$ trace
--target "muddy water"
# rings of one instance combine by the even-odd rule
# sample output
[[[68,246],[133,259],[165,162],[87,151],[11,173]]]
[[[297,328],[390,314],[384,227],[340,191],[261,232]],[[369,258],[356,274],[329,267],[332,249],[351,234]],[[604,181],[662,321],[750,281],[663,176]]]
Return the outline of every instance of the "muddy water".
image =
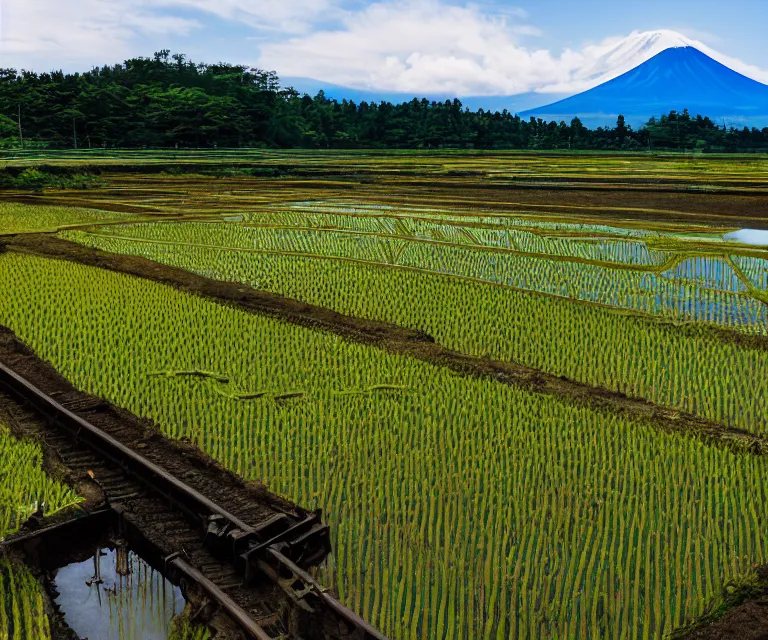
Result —
[[[180,590],[149,566],[138,556],[124,549],[101,549],[88,560],[66,566],[57,572],[55,582],[59,594],[55,601],[59,605],[69,627],[81,637],[91,640],[167,640],[171,618],[183,610],[185,602]]]

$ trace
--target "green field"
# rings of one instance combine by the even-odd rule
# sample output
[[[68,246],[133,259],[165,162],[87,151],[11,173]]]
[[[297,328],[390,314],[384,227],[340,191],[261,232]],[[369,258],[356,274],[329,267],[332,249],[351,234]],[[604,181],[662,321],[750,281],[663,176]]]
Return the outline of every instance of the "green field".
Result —
[[[42,467],[42,451],[37,443],[16,439],[9,433],[9,429],[3,423],[0,415],[0,540],[17,531],[20,525],[36,512],[44,502],[46,515],[53,515],[78,503],[79,499],[71,489],[46,475]]]
[[[141,278],[35,254],[33,242],[22,251],[12,245],[0,255],[0,325],[6,326],[76,386],[156,423],[167,436],[194,443],[228,468],[308,508],[321,508],[332,530],[334,550],[320,577],[342,600],[393,639],[658,638],[704,613],[723,585],[768,563],[768,457],[733,446],[710,444],[690,432],[659,430],[654,413],[610,412],[587,393],[580,401],[469,375],[330,333],[252,313]],[[768,165],[765,160],[461,154],[223,152],[215,156],[55,155],[43,161],[65,167],[100,161],[105,187],[81,192],[48,191],[34,204],[0,204],[0,234],[47,232],[76,246],[147,259],[217,281],[234,282],[347,314],[425,331],[439,344],[469,356],[512,362],[604,392],[647,400],[672,421],[684,411],[755,436],[768,436],[768,249],[725,241],[723,234],[760,221],[759,198]],[[125,172],[120,164],[158,165],[158,173]],[[247,163],[295,174],[264,178]],[[584,194],[568,182],[588,176],[597,182]],[[514,190],[510,181],[531,178],[537,188]],[[652,192],[662,180],[672,195]],[[620,185],[644,175],[652,182]]]
[[[51,640],[50,624],[44,604],[42,588],[25,566],[0,554],[0,637],[4,640]]]
[[[121,222],[136,218],[138,216],[73,207],[41,206],[30,206],[25,204],[0,202],[0,235],[10,235],[19,233],[46,232],[56,231],[62,228],[67,228],[96,223]]]
[[[285,219],[280,227],[252,227],[240,222],[156,223],[106,227],[95,231],[62,232],[61,237],[111,252],[135,254],[223,281],[235,281],[356,316],[375,319],[424,330],[445,346],[470,354],[508,360],[701,415],[726,424],[762,433],[768,433],[768,350],[727,342],[710,325],[761,335],[768,333],[768,306],[763,301],[768,263],[766,258],[726,253],[722,241],[698,239],[693,250],[686,240],[649,231],[581,226],[566,237],[542,237],[538,253],[550,258],[529,258],[524,255],[476,249],[465,236],[465,245],[414,241],[394,229],[407,223],[398,217],[363,219],[367,227],[389,224],[392,233],[373,236],[369,232],[337,233],[339,213],[317,223],[333,230],[296,231]],[[616,256],[645,258],[645,263],[632,269],[613,269],[604,261],[568,260],[569,255],[588,251],[613,250],[618,236],[643,238],[631,244],[620,240]],[[676,266],[656,274],[646,244],[648,238],[676,243],[678,254],[661,252],[655,262],[679,261]],[[540,239],[518,225],[504,229],[511,244]],[[476,227],[452,226],[453,233],[479,234]],[[548,222],[525,226],[546,234]],[[662,318],[687,323],[684,332]],[[597,245],[592,238],[598,232],[609,238]],[[626,359],[628,349],[634,350],[634,359]],[[363,224],[357,217],[346,226]]]

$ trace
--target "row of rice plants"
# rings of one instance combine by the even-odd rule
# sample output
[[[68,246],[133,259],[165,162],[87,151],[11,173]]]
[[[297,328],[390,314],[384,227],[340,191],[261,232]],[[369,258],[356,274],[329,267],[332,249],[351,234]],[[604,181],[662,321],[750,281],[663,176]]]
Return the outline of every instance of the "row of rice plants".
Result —
[[[494,227],[503,226],[520,227],[564,234],[603,235],[640,239],[654,239],[676,237],[682,233],[713,241],[722,241],[722,233],[733,228],[704,220],[680,222],[674,218],[664,221],[635,218],[612,218],[609,214],[617,212],[606,207],[583,206],[573,204],[561,205],[555,200],[550,205],[510,201],[502,196],[495,198],[478,182],[474,190],[460,194],[453,189],[437,189],[421,192],[397,192],[375,185],[368,185],[352,194],[323,194],[325,199],[287,202],[279,210],[273,202],[271,213],[278,217],[284,214],[299,213],[311,219],[332,215],[359,217],[394,216],[453,223]],[[245,209],[246,220],[258,221],[269,211]],[[629,209],[628,211],[654,213],[653,209]],[[594,214],[608,214],[607,219]]]
[[[726,579],[768,558],[767,459],[735,454],[683,436],[658,433],[651,426],[483,380],[464,378],[437,367],[301,327],[245,313],[154,283],[80,265],[14,254],[0,255],[0,322],[7,325],[81,389],[102,396],[158,424],[169,436],[189,439],[246,478],[264,480],[270,488],[306,506],[323,508],[333,528],[335,553],[325,576],[344,601],[394,638],[651,638],[678,626],[686,615],[698,615]],[[157,371],[211,371],[210,377],[148,375]],[[263,390],[271,392],[250,400],[238,399]],[[220,394],[224,383],[241,392]]]
[[[737,157],[719,158],[666,156],[662,157],[621,157],[591,153],[564,155],[557,157],[547,154],[509,151],[479,152],[464,150],[431,150],[427,151],[383,150],[375,152],[359,150],[239,150],[162,152],[121,150],[117,152],[37,151],[20,156],[16,153],[0,155],[0,163],[17,165],[32,164],[45,160],[53,164],[74,165],[94,162],[119,164],[150,165],[172,161],[192,166],[224,161],[245,163],[257,161],[262,165],[299,166],[337,170],[347,168],[355,170],[379,171],[390,176],[416,168],[422,173],[429,172],[438,176],[446,171],[477,172],[479,178],[513,176],[550,178],[559,177],[630,178],[636,180],[639,174],[649,181],[658,178],[690,182],[703,186],[732,181],[764,183],[768,172],[765,161],[754,157]]]
[[[50,622],[44,606],[42,588],[26,567],[10,559],[5,554],[0,554],[0,640],[51,640]]]
[[[362,196],[372,198],[368,201],[357,200],[361,196],[356,194],[353,199],[343,200],[329,199],[290,203],[287,208],[273,209],[246,213],[246,221],[267,223],[271,221],[277,224],[286,217],[295,217],[299,221],[309,221],[311,226],[325,226],[323,219],[334,219],[342,229],[362,222],[353,219],[371,220],[382,217],[395,217],[415,220],[430,221],[435,224],[454,223],[495,228],[501,227],[530,228],[552,232],[570,232],[588,235],[607,235],[630,238],[657,237],[661,231],[589,222],[564,221],[543,211],[525,212],[520,209],[526,205],[512,206],[510,210],[498,209],[483,209],[482,202],[475,206],[463,202],[465,208],[456,205],[456,197],[452,201],[454,206],[448,206],[448,202],[443,202],[432,193],[422,196],[409,197],[407,202],[392,204],[386,202],[386,194],[373,190]]]
[[[478,247],[499,248],[517,252],[564,257],[573,257],[596,262],[644,266],[661,266],[669,260],[669,255],[665,252],[649,249],[640,241],[631,242],[620,240],[621,236],[595,239],[595,234],[600,233],[582,225],[579,231],[568,237],[549,236],[541,233],[528,231],[515,220],[498,218],[493,225],[482,225],[465,220],[458,223],[447,221],[443,218],[428,220],[400,215],[390,217],[331,214],[326,215],[310,214],[290,210],[284,213],[270,212],[246,215],[244,222],[261,226],[276,226],[311,229],[334,229],[374,234],[379,234]]]
[[[69,226],[122,221],[136,218],[136,215],[132,215],[82,208],[62,206],[36,205],[29,205],[7,202],[0,202],[0,236],[7,234],[46,232],[56,231],[62,227]]]
[[[45,515],[52,515],[64,509],[78,504],[81,500],[72,489],[49,477],[42,468],[42,451],[37,443],[26,440],[19,440],[11,436],[7,428],[0,422],[0,540],[11,534],[45,503]]]
[[[758,258],[742,256],[732,256],[732,260],[745,276],[748,280],[751,286],[762,291],[768,291],[768,261]]]
[[[186,223],[180,224],[140,224],[100,230],[95,234],[80,231],[64,232],[62,237],[91,246],[121,253],[152,254],[152,249],[139,249],[123,241],[162,242],[236,249],[258,253],[292,253],[401,267],[442,274],[667,317],[681,321],[707,322],[751,333],[768,334],[768,306],[753,296],[723,258],[692,258],[664,273],[611,268],[611,264],[557,257],[547,258],[516,253],[513,246],[500,251],[487,248],[411,240],[401,237],[339,232],[332,230],[299,230],[280,228],[249,228],[226,224]],[[638,254],[618,247],[616,242],[604,241],[595,245],[605,258],[615,250],[628,257]],[[526,232],[517,232],[508,240],[513,244],[521,237]],[[704,269],[717,275],[710,278],[700,277]]]
[[[230,225],[220,225],[226,232],[210,232],[211,225],[192,224],[180,232],[173,232],[175,225],[159,225],[141,232],[150,235],[159,235],[163,240],[137,238],[137,242],[153,242],[208,246],[224,249],[234,247],[238,250],[259,253],[301,254],[314,257],[327,257],[420,270],[570,298],[683,320],[709,322],[751,333],[766,333],[768,322],[768,312],[763,302],[750,297],[736,278],[732,279],[736,291],[713,290],[698,278],[684,279],[677,270],[664,275],[606,268],[596,265],[487,251],[473,248],[413,242],[404,239],[345,234],[301,232],[284,229],[262,229],[243,232],[225,230]],[[133,226],[113,234],[66,232],[63,237],[91,246],[117,252],[151,254],[153,249],[126,247],[124,241],[132,240]],[[722,271],[731,269],[720,261]]]
[[[555,374],[694,413],[728,425],[768,434],[768,352],[725,341],[705,328],[680,331],[677,327],[605,308],[450,277],[336,260],[230,251],[223,247],[209,248],[176,244],[157,244],[68,233],[67,237],[113,252],[139,255],[219,280],[239,282],[355,316],[376,319],[426,331],[444,346],[474,355],[514,361]],[[721,293],[697,288],[698,296],[669,301],[690,314],[705,308],[713,319],[728,317]],[[766,306],[753,301],[756,313],[766,314]]]

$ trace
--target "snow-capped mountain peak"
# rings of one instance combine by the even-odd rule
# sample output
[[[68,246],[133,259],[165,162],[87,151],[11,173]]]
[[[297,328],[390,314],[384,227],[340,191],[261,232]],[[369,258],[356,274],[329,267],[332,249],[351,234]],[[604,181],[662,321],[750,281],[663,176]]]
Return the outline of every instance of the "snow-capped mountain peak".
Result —
[[[572,63],[569,80],[554,84],[544,85],[536,90],[540,93],[550,93],[571,94],[585,91],[614,79],[639,66],[666,50],[678,48],[694,48],[715,60],[744,75],[763,83],[768,83],[768,72],[752,65],[747,64],[714,50],[702,42],[687,37],[675,31],[662,29],[644,32],[634,31],[624,38],[611,38],[599,44],[586,46],[583,50],[570,56]]]
[[[587,47],[584,51],[585,57],[590,61],[583,66],[575,79],[583,81],[593,85],[602,83],[620,75],[640,65],[663,51],[671,48],[688,47],[700,48],[705,46],[701,43],[690,39],[679,33],[669,30],[658,30],[644,32],[634,31],[628,36],[617,41],[609,41],[600,45]]]
[[[742,121],[765,122],[768,117],[768,86],[739,73],[712,58],[693,46],[666,47],[648,60],[619,76],[572,97],[521,113],[525,117],[532,116],[558,121],[575,117],[596,119],[604,123],[612,121],[621,114],[634,123],[642,124],[651,117],[677,110],[689,109],[691,113],[726,119],[738,118]],[[650,38],[633,44],[640,48],[646,47],[652,51],[659,47],[659,39]],[[627,51],[635,51],[631,45]]]

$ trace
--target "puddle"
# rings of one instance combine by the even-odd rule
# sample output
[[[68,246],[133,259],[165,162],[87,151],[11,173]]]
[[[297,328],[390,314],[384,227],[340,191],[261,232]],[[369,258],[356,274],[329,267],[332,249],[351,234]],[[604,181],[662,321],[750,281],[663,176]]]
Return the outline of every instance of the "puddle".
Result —
[[[728,233],[723,236],[722,239],[756,246],[768,246],[768,230],[748,229],[742,229],[737,231]]]
[[[55,599],[69,627],[82,638],[93,640],[167,640],[172,617],[184,611],[185,601],[179,588],[174,586],[138,556],[124,547],[116,549],[104,548],[95,553],[90,559],[61,568],[56,574],[55,583],[59,595]]]

